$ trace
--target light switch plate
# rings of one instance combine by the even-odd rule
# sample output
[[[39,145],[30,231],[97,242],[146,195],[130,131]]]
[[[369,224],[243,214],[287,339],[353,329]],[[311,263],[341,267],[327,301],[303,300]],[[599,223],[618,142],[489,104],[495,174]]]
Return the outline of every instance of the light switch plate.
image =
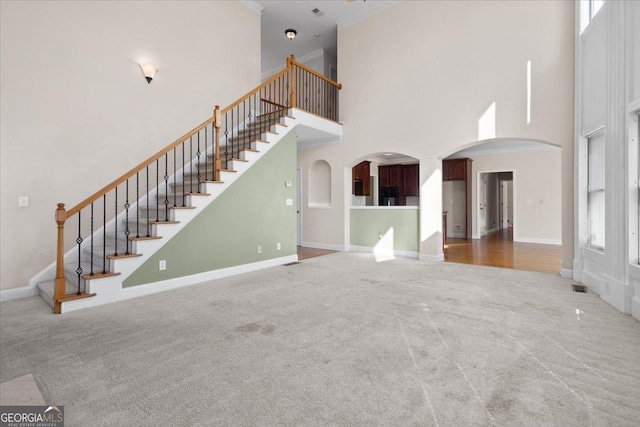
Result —
[[[28,196],[19,196],[19,207],[28,207],[29,205],[29,200]]]

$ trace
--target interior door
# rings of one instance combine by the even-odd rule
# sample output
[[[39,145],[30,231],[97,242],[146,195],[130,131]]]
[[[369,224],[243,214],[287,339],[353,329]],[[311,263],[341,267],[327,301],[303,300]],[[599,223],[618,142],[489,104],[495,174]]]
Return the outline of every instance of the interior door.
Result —
[[[509,186],[507,181],[501,181],[501,228],[505,229],[509,227],[509,212],[510,208],[508,191],[509,193]]]
[[[487,179],[486,174],[482,173],[480,175],[479,195],[478,200],[479,202],[478,217],[479,235],[482,236],[486,235],[487,231],[486,207],[487,201]]]

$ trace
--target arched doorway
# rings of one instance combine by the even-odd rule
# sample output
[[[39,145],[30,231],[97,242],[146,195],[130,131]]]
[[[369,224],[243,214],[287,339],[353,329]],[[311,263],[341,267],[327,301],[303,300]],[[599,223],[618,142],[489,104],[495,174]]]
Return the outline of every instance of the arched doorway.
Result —
[[[562,241],[560,148],[554,145],[540,141],[502,138],[498,140],[480,141],[469,145],[443,158],[443,170],[447,161],[467,160],[469,167],[468,182],[450,181],[443,177],[443,209],[452,220],[447,225],[444,249],[445,261],[537,271],[560,272],[562,255],[561,246]],[[466,212],[470,217],[470,232],[462,236],[460,221],[460,203],[461,185],[466,189],[467,203]]]

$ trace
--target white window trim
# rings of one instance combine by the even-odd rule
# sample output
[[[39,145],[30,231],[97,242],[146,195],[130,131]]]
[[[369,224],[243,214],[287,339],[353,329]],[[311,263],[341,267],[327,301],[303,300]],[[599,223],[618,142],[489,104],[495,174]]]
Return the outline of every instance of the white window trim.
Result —
[[[629,224],[629,261],[630,265],[640,269],[640,216],[638,207],[640,202],[640,196],[638,188],[638,183],[640,179],[640,134],[639,136],[640,109],[630,113],[628,119],[629,126],[628,133],[629,144],[628,167],[629,174],[628,178],[629,196],[628,212]]]
[[[591,245],[590,241],[589,210],[589,172],[588,168],[589,156],[589,139],[606,132],[604,126],[599,127],[580,138],[580,169],[581,173],[579,179],[581,215],[580,216],[580,247],[602,254],[605,252],[605,248]],[[606,195],[606,184],[603,190]],[[605,145],[606,143],[606,135],[605,137]]]

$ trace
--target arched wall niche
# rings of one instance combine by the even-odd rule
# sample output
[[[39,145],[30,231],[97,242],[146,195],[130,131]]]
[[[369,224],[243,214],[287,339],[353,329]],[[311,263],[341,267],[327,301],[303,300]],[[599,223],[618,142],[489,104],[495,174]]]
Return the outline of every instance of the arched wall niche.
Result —
[[[331,186],[332,182],[331,175],[332,172],[330,164],[324,160],[316,160],[311,165],[309,170],[308,189],[308,203],[309,207],[331,207]]]

